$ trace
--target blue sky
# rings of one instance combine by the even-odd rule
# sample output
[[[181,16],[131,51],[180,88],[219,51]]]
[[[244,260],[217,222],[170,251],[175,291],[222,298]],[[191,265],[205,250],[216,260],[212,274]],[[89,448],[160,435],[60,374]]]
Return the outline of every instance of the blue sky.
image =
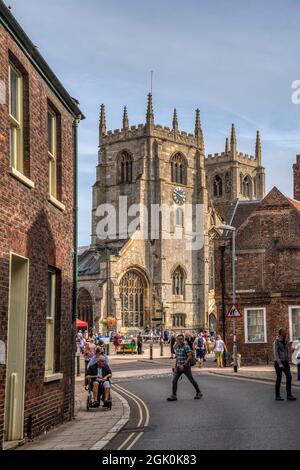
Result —
[[[267,191],[275,185],[288,196],[292,196],[292,166],[296,154],[300,152],[300,106],[291,102],[291,83],[300,78],[300,41],[299,30],[300,2],[296,0],[266,0],[262,1],[228,0],[150,0],[6,0],[12,7],[12,12],[72,96],[77,98],[87,118],[80,126],[79,202],[80,208],[79,242],[84,245],[90,243],[92,195],[91,188],[95,180],[95,169],[97,162],[99,110],[100,103],[105,102],[108,129],[121,128],[122,108],[127,105],[131,125],[145,122],[146,96],[150,87],[150,70],[154,71],[153,91],[156,123],[171,126],[173,108],[177,107],[180,129],[193,133],[195,108],[200,107],[207,153],[222,152],[232,121],[236,125],[238,150],[250,154],[254,153],[256,128],[262,132],[263,162],[267,175]]]

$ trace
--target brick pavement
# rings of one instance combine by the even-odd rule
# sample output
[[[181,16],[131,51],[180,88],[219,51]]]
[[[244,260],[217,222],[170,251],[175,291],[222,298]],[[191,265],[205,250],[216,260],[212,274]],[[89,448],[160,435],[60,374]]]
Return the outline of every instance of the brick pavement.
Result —
[[[100,448],[111,439],[112,439],[119,430],[125,425],[129,418],[129,407],[126,401],[120,395],[113,391],[113,406],[111,411],[100,408],[87,412],[85,408],[86,404],[86,392],[83,385],[83,377],[77,377],[76,382],[75,405],[75,419],[68,423],[59,426],[51,430],[47,433],[28,443],[21,447],[20,450],[88,450],[92,448]]]

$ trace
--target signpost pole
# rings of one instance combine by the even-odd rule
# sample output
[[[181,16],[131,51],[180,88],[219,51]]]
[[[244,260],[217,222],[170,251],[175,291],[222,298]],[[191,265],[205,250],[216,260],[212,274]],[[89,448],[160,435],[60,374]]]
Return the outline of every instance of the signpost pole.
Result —
[[[235,266],[236,260],[236,240],[235,236],[236,234],[235,230],[232,230],[232,285],[233,293],[232,295],[233,301],[234,306],[236,302],[236,264]],[[237,351],[237,345],[236,324],[236,320],[234,316],[233,318],[233,356],[234,372],[236,373],[238,372]]]

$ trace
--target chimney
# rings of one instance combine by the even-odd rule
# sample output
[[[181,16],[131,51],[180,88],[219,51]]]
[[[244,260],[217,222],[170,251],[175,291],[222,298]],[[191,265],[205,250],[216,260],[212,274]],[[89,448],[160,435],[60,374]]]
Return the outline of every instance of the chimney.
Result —
[[[300,155],[297,155],[296,158],[296,164],[293,165],[294,177],[294,199],[300,201]]]

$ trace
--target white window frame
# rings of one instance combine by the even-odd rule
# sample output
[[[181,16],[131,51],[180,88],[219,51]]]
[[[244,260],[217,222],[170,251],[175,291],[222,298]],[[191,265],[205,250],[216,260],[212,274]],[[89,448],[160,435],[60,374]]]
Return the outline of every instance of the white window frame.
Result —
[[[48,288],[48,276],[51,272],[51,295],[50,304],[51,314],[52,315],[48,316],[48,297],[49,293],[47,288],[47,305],[46,328],[45,366],[45,376],[52,375],[55,371],[55,356],[54,352],[55,348],[55,325],[56,303],[56,288],[57,276],[55,271],[49,268],[47,271],[47,286]],[[50,339],[48,338],[51,334]]]
[[[266,344],[267,342],[267,331],[266,312],[266,307],[250,307],[248,308],[244,308],[244,328],[245,344]],[[258,341],[254,342],[252,341],[248,341],[248,313],[249,311],[253,311],[255,310],[261,310],[263,311],[264,325],[264,341]]]
[[[57,120],[57,115],[48,105],[47,118],[48,145],[49,170],[49,195],[57,200],[57,127],[58,129]],[[51,125],[52,139],[49,151],[49,133],[48,124],[49,114],[51,117]],[[51,177],[54,176],[54,178]]]
[[[297,338],[293,338],[292,318],[292,310],[295,309],[300,309],[300,305],[293,305],[288,307],[289,317],[289,335],[290,341],[295,341],[299,339]]]
[[[24,173],[24,140],[23,136],[24,116],[23,103],[24,105],[23,86],[23,75],[10,61],[9,66],[9,107],[10,129],[10,139],[14,138],[15,140],[14,144],[15,154],[12,155],[11,148],[12,150],[12,142],[10,142],[10,164],[12,168],[13,168],[22,174]],[[12,69],[18,77],[17,82],[17,117],[12,115],[11,104],[12,93],[11,86],[11,73]],[[11,132],[13,128],[14,132]]]

